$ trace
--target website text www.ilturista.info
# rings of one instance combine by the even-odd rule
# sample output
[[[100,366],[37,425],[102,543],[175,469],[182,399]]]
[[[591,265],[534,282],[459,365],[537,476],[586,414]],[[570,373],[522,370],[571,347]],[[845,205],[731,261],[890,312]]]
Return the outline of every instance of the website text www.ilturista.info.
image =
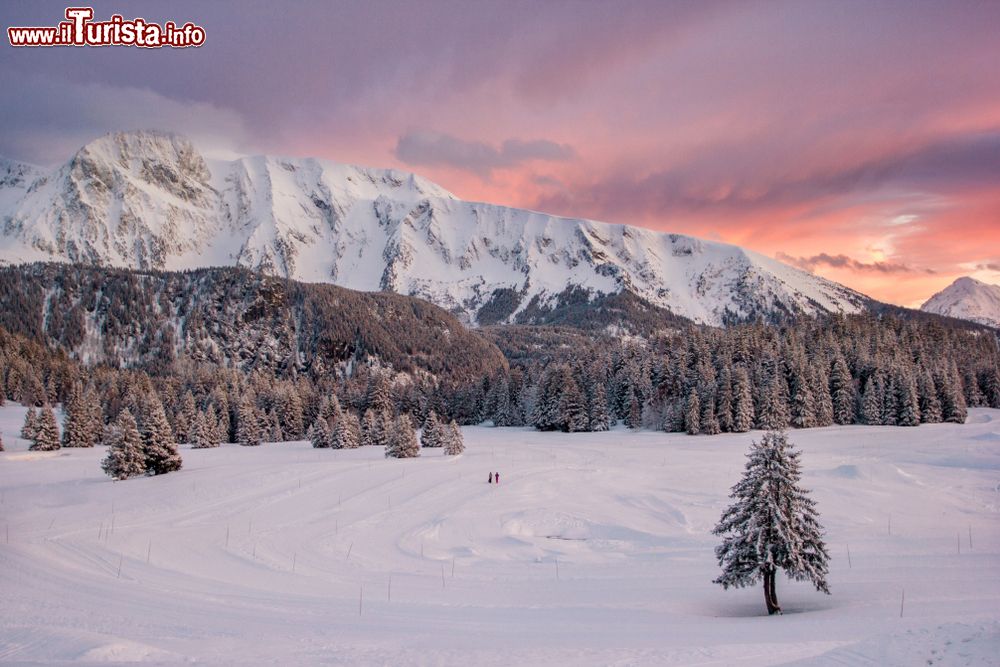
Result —
[[[91,7],[70,7],[65,10],[65,20],[53,27],[7,27],[10,45],[16,47],[95,46],[134,46],[144,48],[170,47],[175,48],[198,47],[205,43],[206,33],[205,28],[189,22],[179,27],[174,21],[168,21],[161,25],[138,18],[127,20],[116,14],[106,21],[93,21],[94,11]]]

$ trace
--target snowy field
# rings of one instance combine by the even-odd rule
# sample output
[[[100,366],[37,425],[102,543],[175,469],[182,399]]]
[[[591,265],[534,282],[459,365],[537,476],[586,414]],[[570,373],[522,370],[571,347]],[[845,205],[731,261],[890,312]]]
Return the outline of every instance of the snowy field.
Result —
[[[967,425],[926,425],[915,429],[849,426],[790,433],[803,452],[804,485],[814,490],[832,558],[829,597],[780,578],[777,592],[786,615],[768,618],[760,588],[726,592],[710,582],[718,574],[711,531],[742,469],[743,455],[754,434],[691,437],[658,433],[545,434],[519,429],[465,428],[467,453],[453,460],[433,451],[416,460],[383,460],[381,450],[316,451],[303,443],[183,451],[184,470],[167,476],[112,483],[98,468],[104,449],[31,453],[17,436],[24,410],[11,404],[0,409],[0,427],[7,450],[0,460],[0,662],[85,664],[112,661],[227,664],[462,665],[998,665],[1000,653],[1000,411],[974,409]],[[503,474],[499,488],[485,483],[490,469]]]

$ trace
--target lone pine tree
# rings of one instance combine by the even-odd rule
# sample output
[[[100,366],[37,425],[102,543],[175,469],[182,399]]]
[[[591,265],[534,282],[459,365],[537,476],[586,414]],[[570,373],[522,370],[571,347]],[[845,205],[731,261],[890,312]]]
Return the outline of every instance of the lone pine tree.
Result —
[[[726,588],[752,586],[763,580],[765,603],[769,614],[781,613],[775,589],[776,573],[781,568],[791,579],[812,582],[818,591],[830,594],[826,581],[829,557],[822,536],[822,530],[814,502],[798,484],[801,476],[799,454],[788,442],[784,432],[770,432],[765,434],[760,443],[754,442],[751,446],[743,477],[732,489],[731,497],[736,501],[725,510],[713,533],[724,536],[723,543],[716,548],[716,555],[724,573],[713,581]]]

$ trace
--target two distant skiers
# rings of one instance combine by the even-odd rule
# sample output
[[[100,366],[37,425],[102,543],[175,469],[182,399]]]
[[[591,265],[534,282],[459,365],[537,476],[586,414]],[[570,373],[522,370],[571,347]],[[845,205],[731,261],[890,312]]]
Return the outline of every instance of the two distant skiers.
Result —
[[[490,472],[489,477],[489,484],[495,484],[499,485],[500,481],[500,472]]]

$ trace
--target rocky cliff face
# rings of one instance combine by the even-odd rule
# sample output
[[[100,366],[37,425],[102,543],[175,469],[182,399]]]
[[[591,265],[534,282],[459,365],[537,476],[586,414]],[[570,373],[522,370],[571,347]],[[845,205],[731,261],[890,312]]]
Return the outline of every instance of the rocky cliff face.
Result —
[[[749,318],[864,310],[870,300],[857,292],[739,247],[621,225],[557,217],[531,211],[460,200],[438,186],[410,173],[343,165],[321,160],[253,156],[230,161],[206,160],[188,140],[169,134],[145,132],[108,135],[85,146],[66,164],[49,171],[8,161],[0,162],[0,261],[11,263],[36,260],[81,262],[131,268],[176,270],[210,266],[238,265],[297,280],[332,283],[357,290],[388,291],[421,297],[452,311],[467,323],[525,321],[528,314],[554,307],[568,294],[598,296],[628,292],[652,305],[707,325]]]

